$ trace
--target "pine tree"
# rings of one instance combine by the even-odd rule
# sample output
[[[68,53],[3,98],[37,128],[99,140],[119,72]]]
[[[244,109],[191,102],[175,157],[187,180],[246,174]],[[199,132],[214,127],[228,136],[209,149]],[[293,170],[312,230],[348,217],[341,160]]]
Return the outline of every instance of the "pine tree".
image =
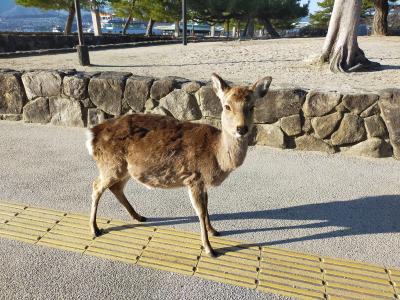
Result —
[[[375,9],[373,24],[373,31],[374,35],[388,35],[388,24],[387,20],[389,7],[388,2],[395,2],[398,0],[362,0],[362,9],[361,16],[365,16],[366,12],[367,12],[373,8]],[[314,26],[323,27],[327,27],[333,10],[334,0],[325,0],[317,3],[321,8],[321,10],[316,12],[315,14],[311,15],[311,19]]]
[[[16,4],[27,7],[36,7],[45,10],[68,10],[68,15],[67,20],[65,25],[64,34],[71,34],[73,19],[74,21],[75,9],[74,0],[50,0],[52,1],[46,0],[16,0]],[[106,5],[108,2],[108,0],[81,0],[81,4],[83,7],[90,8],[94,1],[95,5],[100,6]]]
[[[72,0],[56,0],[52,1],[44,0],[16,0],[16,4],[27,7],[35,7],[46,10],[66,10],[68,11],[68,15],[67,20],[65,26],[64,34],[70,34],[71,32],[75,11],[74,1]]]
[[[259,22],[263,23],[268,32],[273,36],[279,36],[272,24],[273,23],[284,26],[290,25],[294,20],[307,15],[308,13],[308,5],[300,5],[300,0],[209,0],[203,1],[191,0],[189,2],[189,6],[195,19],[207,22],[211,24],[227,22],[231,20],[243,21],[247,24],[245,28],[251,24],[251,20],[257,19]]]

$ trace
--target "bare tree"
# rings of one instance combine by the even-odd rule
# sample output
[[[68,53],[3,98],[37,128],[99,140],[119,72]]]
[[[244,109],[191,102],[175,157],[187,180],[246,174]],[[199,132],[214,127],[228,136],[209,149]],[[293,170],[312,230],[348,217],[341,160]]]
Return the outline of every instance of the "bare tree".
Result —
[[[64,35],[68,35],[71,34],[72,30],[72,26],[74,18],[75,12],[75,6],[73,1],[70,6],[69,5],[67,21],[66,22],[64,31]]]
[[[99,8],[99,4],[95,1],[97,0],[91,0],[91,12],[93,27],[95,36],[99,36],[102,34],[101,30],[100,13]]]
[[[376,0],[374,1],[375,7],[375,11],[373,23],[373,33],[374,35],[385,36],[388,34],[388,17],[389,7],[388,0]]]
[[[152,36],[153,34],[153,27],[155,22],[154,21],[151,17],[148,22],[148,24],[146,30],[146,34],[144,35],[148,36]]]
[[[362,6],[362,0],[335,0],[333,10],[329,25],[328,31],[323,48],[322,54],[319,59],[320,64],[329,62],[331,71],[336,72],[352,72],[365,70],[378,67],[380,65],[367,59],[364,53],[359,47],[357,39],[357,34]]]

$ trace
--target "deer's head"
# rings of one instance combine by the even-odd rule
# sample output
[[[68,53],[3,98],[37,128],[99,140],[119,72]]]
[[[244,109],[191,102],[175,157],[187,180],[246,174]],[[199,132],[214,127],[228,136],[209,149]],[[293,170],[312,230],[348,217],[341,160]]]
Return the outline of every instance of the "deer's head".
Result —
[[[259,80],[250,86],[236,86],[232,87],[227,84],[221,77],[214,73],[212,76],[213,87],[214,91],[219,98],[221,102],[223,109],[221,117],[222,126],[223,130],[227,131],[229,134],[237,138],[242,138],[247,136],[252,130],[254,118],[254,108],[257,100],[265,96],[268,90],[272,80],[272,77],[265,77]]]

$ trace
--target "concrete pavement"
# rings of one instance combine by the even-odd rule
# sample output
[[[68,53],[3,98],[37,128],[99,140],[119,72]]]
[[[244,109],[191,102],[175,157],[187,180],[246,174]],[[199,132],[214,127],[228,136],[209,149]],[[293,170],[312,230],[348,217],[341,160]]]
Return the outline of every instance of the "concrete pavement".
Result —
[[[220,187],[210,192],[210,211],[214,226],[228,238],[233,238],[328,256],[338,257],[399,267],[400,223],[400,163],[392,159],[370,160],[340,156],[330,156],[314,153],[275,150],[257,147],[251,149],[243,167],[235,173]],[[18,242],[0,239],[0,270],[0,284],[8,287],[5,295],[13,297],[34,294],[38,299],[62,294],[79,297],[102,295],[111,298],[117,295],[140,299],[160,299],[213,298],[217,299],[266,298],[271,300],[271,296],[240,288],[153,270],[106,261],[92,257],[84,257],[58,250],[29,246]],[[90,183],[97,174],[94,163],[88,155],[84,146],[84,130],[1,121],[0,126],[0,198],[33,205],[69,211],[88,213],[90,208]],[[185,190],[149,190],[133,182],[127,186],[126,194],[138,212],[150,218],[150,222],[158,226],[167,226],[185,230],[199,232],[199,227]],[[99,215],[119,219],[129,220],[128,214],[107,191],[101,200]]]

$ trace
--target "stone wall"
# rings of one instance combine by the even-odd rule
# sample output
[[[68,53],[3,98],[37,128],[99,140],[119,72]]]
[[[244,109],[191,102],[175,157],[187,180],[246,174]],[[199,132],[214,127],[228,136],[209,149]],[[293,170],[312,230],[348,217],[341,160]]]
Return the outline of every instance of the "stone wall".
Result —
[[[34,123],[48,123],[64,126],[92,126],[106,119],[132,112],[142,112],[169,115],[181,120],[208,123],[220,128],[221,104],[214,93],[209,82],[192,81],[177,77],[153,78],[118,72],[83,73],[72,70],[59,70],[55,71],[43,70],[21,72],[12,70],[1,70],[0,75],[0,119],[9,120],[22,120]],[[255,110],[255,126],[251,143],[285,149],[293,149],[334,153],[342,151],[348,154],[372,157],[394,157],[400,160],[400,89],[390,89],[368,94],[341,94],[336,92],[310,91],[299,89],[271,89],[267,95],[258,101]]]

